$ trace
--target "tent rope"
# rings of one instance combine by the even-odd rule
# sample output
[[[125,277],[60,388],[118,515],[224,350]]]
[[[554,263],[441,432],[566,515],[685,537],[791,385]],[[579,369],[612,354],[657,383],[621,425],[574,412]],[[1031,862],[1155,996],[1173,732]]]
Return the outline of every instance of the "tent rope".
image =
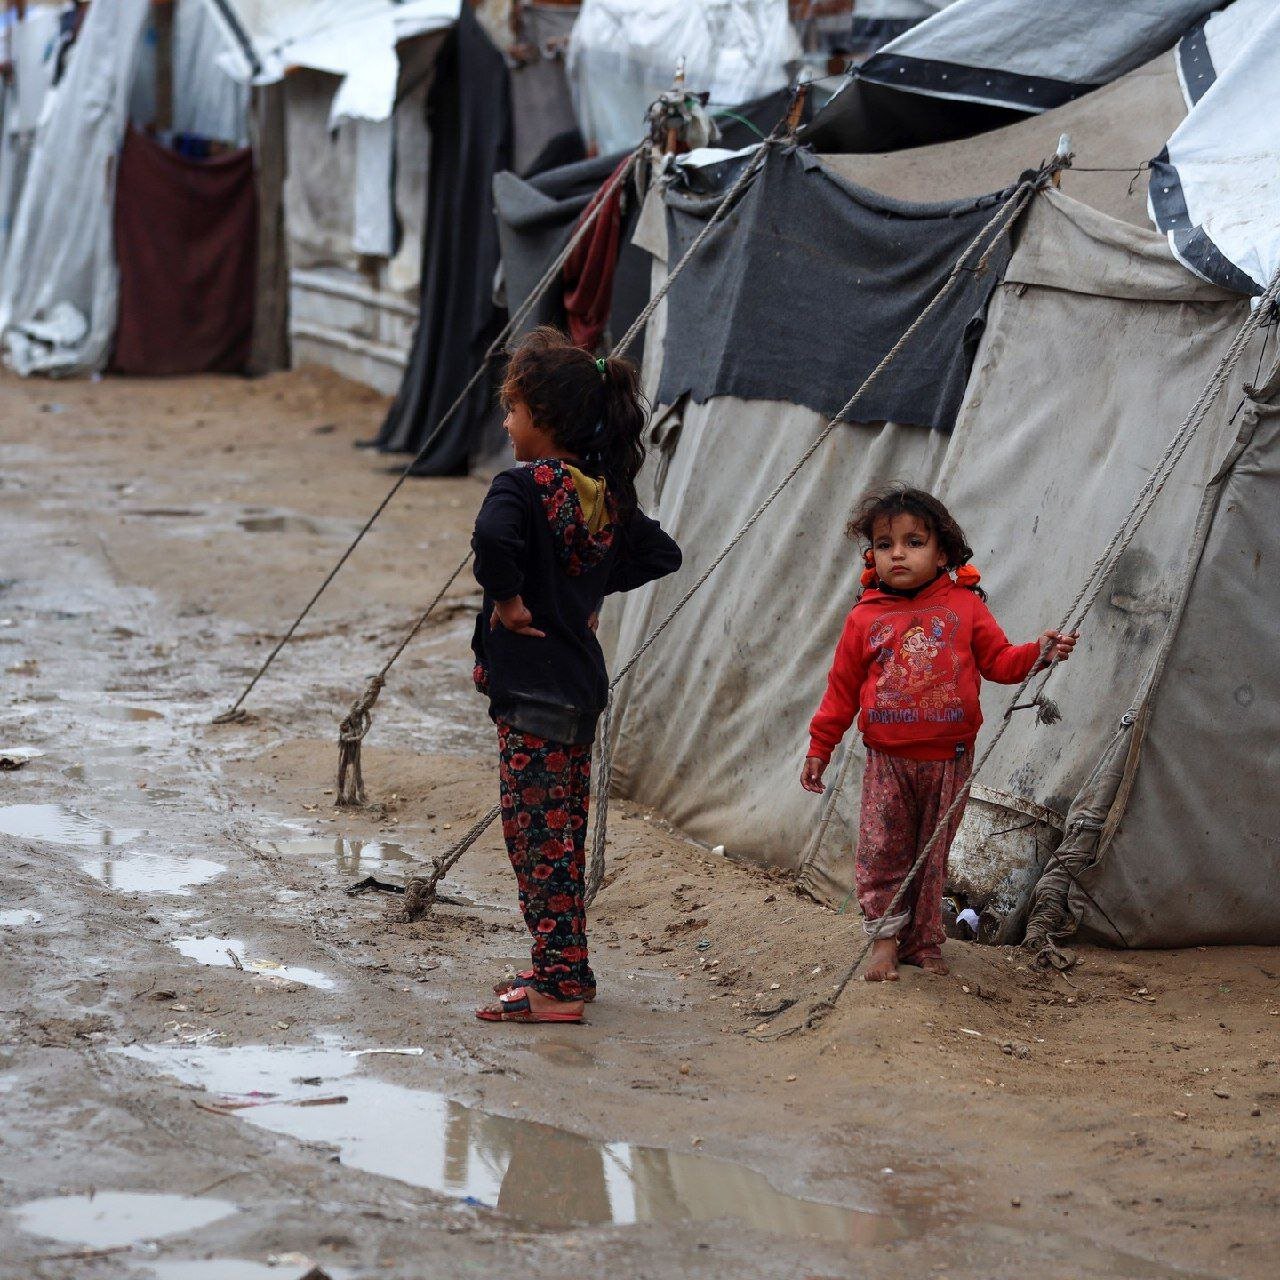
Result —
[[[585,217],[526,298],[492,342],[466,385],[439,419],[421,447],[405,467],[302,609],[231,706],[212,720],[215,725],[244,721],[246,714],[242,709],[244,702],[338,574],[352,554],[431,448],[453,417],[479,384],[493,360],[504,348],[511,336],[519,330],[536,305],[557,280],[564,265],[610,202],[609,198],[616,189],[629,179],[647,148],[647,142],[637,145],[625,163],[604,186],[596,207]],[[417,627],[427,619],[424,614]]]
[[[671,288],[703,244],[723,222],[743,192],[763,165],[771,148],[782,140],[786,120],[785,116],[758,149],[670,273],[612,350],[611,356],[620,356],[626,352],[646,325]],[[500,815],[500,806],[495,806],[437,861],[430,876],[410,879],[406,887],[406,898],[401,920],[412,921],[423,915],[435,899],[435,887],[480,835]],[[603,853],[608,802],[600,795],[597,782],[595,840],[592,859],[592,871],[586,887],[586,903],[591,902],[603,876]],[[631,664],[610,684],[610,697],[604,712],[604,726],[609,727],[612,689]],[[605,777],[611,776],[611,764],[602,745],[600,767]],[[469,554],[455,572],[455,578],[470,559]],[[394,656],[398,656],[407,644],[407,639]],[[352,705],[353,713],[363,699]],[[598,875],[594,875],[598,860],[600,864]],[[384,677],[391,663],[381,672]],[[340,752],[347,747],[343,740]]]
[[[1083,585],[1064,612],[1057,631],[1078,630],[1116,564],[1124,554],[1223,387],[1258,328],[1262,326],[1280,294],[1279,270],[1248,316],[1150,474],[1136,494],[1118,528],[1095,561]],[[977,759],[966,782],[941,818],[881,917],[881,925],[869,935],[854,960],[828,996],[811,1006],[802,1022],[780,1031],[761,1035],[761,1039],[781,1039],[816,1027],[832,1010],[879,937],[883,922],[895,913],[912,881],[947,829],[953,817],[965,806],[974,780],[990,758],[1012,722],[1013,712],[1022,706],[1018,700],[1039,673],[1038,668],[1029,673],[1013,693],[996,732]],[[1058,663],[1047,656],[1051,641],[1042,647],[1041,660],[1049,663],[1044,673],[1046,682]]]
[[[612,713],[614,692],[627,675],[755,525],[842,422],[870,386],[896,358],[964,273],[984,269],[993,246],[1009,229],[1036,190],[1070,162],[1058,157],[1018,183],[958,258],[946,280],[937,293],[785,475],[613,677],[603,715],[603,732],[599,740],[599,768],[595,789],[596,818],[584,900],[590,905],[603,880],[607,831],[608,784],[612,777]],[[629,343],[650,318],[694,254],[764,162],[769,148],[779,140],[777,127],[716,209],[706,227],[699,233],[615,350]],[[441,859],[447,871],[475,840],[470,832]],[[976,267],[967,266],[970,257],[978,248],[982,250]],[[486,825],[500,814],[497,806],[481,822]],[[415,918],[406,910],[405,919]]]

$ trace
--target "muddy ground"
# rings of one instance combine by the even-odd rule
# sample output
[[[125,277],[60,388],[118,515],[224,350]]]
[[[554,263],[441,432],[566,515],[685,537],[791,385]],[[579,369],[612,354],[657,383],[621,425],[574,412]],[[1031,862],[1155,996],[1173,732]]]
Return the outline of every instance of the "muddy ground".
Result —
[[[1072,975],[1041,973],[1021,953],[950,943],[951,978],[906,973],[897,988],[851,986],[836,1015],[808,1036],[764,1044],[745,1035],[778,1003],[820,996],[856,945],[856,924],[797,895],[785,880],[716,858],[625,801],[614,809],[610,877],[591,922],[602,994],[584,1027],[487,1027],[473,1021],[473,1006],[524,945],[499,839],[490,831],[447,883],[453,899],[420,924],[394,924],[395,898],[343,892],[366,873],[392,880],[455,837],[496,795],[490,729],[467,683],[469,580],[398,665],[377,709],[364,760],[375,809],[334,810],[335,720],[463,550],[482,485],[477,479],[415,481],[405,490],[249,702],[248,724],[211,726],[388,484],[387,459],[351,448],[378,425],[382,401],[327,374],[306,370],[262,380],[0,382],[0,745],[44,752],[0,781],[0,1231],[0,1275],[7,1277],[296,1277],[317,1263],[332,1277],[1170,1277],[1274,1277],[1280,1237],[1280,956],[1259,948],[1147,953],[1085,952]],[[372,1047],[421,1053],[348,1056]]]

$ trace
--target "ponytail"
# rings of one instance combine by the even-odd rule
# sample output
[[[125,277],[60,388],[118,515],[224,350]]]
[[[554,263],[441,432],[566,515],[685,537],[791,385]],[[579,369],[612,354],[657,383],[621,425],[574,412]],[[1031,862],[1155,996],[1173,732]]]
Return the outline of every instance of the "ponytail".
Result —
[[[640,391],[638,371],[633,363],[621,357],[593,358],[553,326],[539,326],[526,335],[512,351],[501,391],[504,401],[521,400],[528,406],[533,421],[550,432],[557,444],[598,468],[605,480],[616,518],[627,518],[638,506],[635,481],[644,459],[643,433],[648,409]]]
[[[638,371],[633,363],[620,357],[610,357],[596,362],[601,368],[605,397],[601,423],[601,437],[597,450],[607,485],[616,497],[619,515],[626,517],[638,507],[635,480],[644,460],[645,452],[642,435],[647,417],[639,385]]]

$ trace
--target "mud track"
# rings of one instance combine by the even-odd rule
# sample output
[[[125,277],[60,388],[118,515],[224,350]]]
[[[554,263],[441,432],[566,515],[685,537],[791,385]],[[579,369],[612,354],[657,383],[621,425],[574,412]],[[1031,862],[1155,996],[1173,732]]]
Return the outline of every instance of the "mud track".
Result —
[[[951,979],[908,973],[896,988],[855,987],[819,1032],[767,1045],[743,1035],[782,1004],[820,996],[855,944],[855,923],[797,896],[785,881],[714,857],[625,802],[613,827],[609,878],[591,923],[602,996],[582,1028],[481,1027],[471,1009],[524,947],[504,857],[491,832],[446,885],[455,900],[418,925],[391,924],[394,898],[344,893],[362,875],[397,880],[493,802],[491,732],[467,683],[468,583],[395,670],[365,748],[374,808],[354,816],[331,808],[337,719],[462,550],[483,485],[474,479],[416,482],[406,490],[252,699],[249,724],[210,726],[388,483],[386,460],[350,447],[377,427],[383,402],[336,378],[306,370],[251,383],[228,379],[0,384],[0,745],[45,753],[0,778],[0,1269],[4,1277],[296,1277],[315,1263],[337,1277],[903,1277],[1274,1277],[1280,1237],[1280,958],[1260,948],[1124,954],[1088,951],[1072,976],[1037,972],[1021,953],[950,945]],[[370,1047],[422,1053],[349,1056]]]

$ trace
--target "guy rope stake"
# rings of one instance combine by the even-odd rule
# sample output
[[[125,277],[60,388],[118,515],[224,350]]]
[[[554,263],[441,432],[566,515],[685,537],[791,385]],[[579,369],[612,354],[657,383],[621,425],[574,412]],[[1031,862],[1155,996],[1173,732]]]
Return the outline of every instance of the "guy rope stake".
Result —
[[[600,770],[595,791],[596,813],[585,897],[589,905],[602,883],[607,829],[608,785],[612,774],[612,703],[615,690],[644,654],[651,647],[844,420],[872,384],[896,358],[965,272],[985,271],[989,256],[1001,236],[1005,235],[1027,203],[1065,160],[1056,159],[1018,183],[958,258],[946,281],[918,316],[776,486],[612,678],[602,721],[603,732],[600,738]],[[618,345],[614,352],[624,351],[656,309],[696,251],[713,230],[760,167],[787,124],[784,117],[744,171]],[[481,830],[500,814],[497,806],[442,858],[443,870],[432,879],[433,885],[473,843]],[[416,919],[406,893],[405,919]],[[978,260],[969,264],[975,252]]]
[[[1084,583],[1064,612],[1056,630],[1060,632],[1078,631],[1099,593],[1145,519],[1257,330],[1269,321],[1271,311],[1280,295],[1280,275],[1278,271],[1251,311],[1143,485],[1138,490],[1122,520],[1089,571]],[[997,730],[975,762],[966,783],[940,819],[883,914],[882,921],[894,915],[913,880],[953,819],[966,803],[972,784],[1009,728],[1016,710],[1037,705],[1039,697],[1026,704],[1018,701],[1040,672],[1033,670],[1013,692]],[[878,931],[869,935],[850,966],[828,996],[811,1006],[800,1024],[758,1036],[762,1039],[781,1039],[815,1027],[830,1013],[879,937]],[[1041,690],[1058,663],[1050,658],[1045,669]]]
[[[605,185],[595,208],[585,217],[522,304],[516,310],[488,348],[466,385],[442,415],[417,452],[398,477],[232,705],[212,720],[215,725],[244,721],[246,714],[242,709],[246,699],[381,515],[434,444],[454,415],[467,400],[496,356],[502,351],[512,335],[518,331],[537,304],[557,280],[564,265],[609,203],[611,194],[630,178],[645,151],[647,143],[640,143]],[[425,613],[418,623],[419,628],[426,620]]]

